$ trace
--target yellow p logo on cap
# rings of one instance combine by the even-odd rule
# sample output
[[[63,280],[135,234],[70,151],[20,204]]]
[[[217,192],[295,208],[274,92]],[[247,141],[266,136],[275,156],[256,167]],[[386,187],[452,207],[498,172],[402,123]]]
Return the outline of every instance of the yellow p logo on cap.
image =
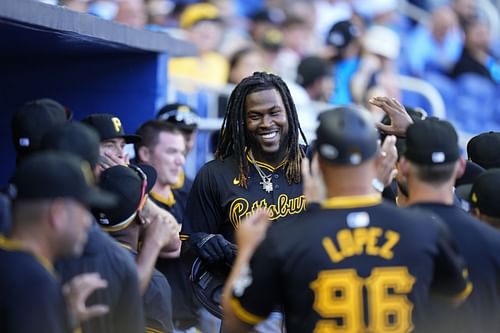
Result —
[[[111,119],[112,121],[116,132],[119,133],[122,131],[122,127],[120,119],[116,117],[114,117]]]

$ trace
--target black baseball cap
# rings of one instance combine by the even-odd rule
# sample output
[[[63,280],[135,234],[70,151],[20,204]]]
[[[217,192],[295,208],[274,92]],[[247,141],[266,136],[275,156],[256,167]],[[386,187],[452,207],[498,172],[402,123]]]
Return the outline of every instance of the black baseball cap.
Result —
[[[71,115],[66,108],[56,101],[48,98],[44,98],[27,102],[14,112],[11,124],[13,141],[17,153],[23,155],[39,149],[43,135],[55,125],[66,122],[70,119]]]
[[[471,161],[467,160],[466,162],[465,169],[463,175],[459,178],[456,179],[455,183],[455,187],[458,187],[467,184],[472,184],[477,177],[482,174],[486,171],[484,168],[477,164]]]
[[[153,167],[145,164],[127,166],[119,165],[108,168],[101,173],[99,185],[100,188],[114,194],[118,199],[118,205],[108,209],[92,210],[99,224],[107,231],[116,231],[124,229],[134,220],[146,197],[146,194],[150,192],[156,181],[157,174]]]
[[[172,124],[176,127],[182,130],[186,130],[191,131],[197,128],[199,119],[194,108],[190,107],[189,105],[178,103],[172,103],[164,106],[159,110],[156,116],[156,120],[161,120]]]
[[[105,208],[113,206],[116,202],[116,198],[112,195],[97,188],[93,183],[94,179],[89,164],[85,161],[70,153],[58,152],[38,152],[24,159],[16,171],[11,184],[10,193],[13,197],[14,201],[23,199],[30,200],[64,198],[71,198],[93,208]]]
[[[495,132],[492,131],[488,132],[482,133],[470,139],[467,145],[467,150],[468,158],[481,166],[486,169],[495,168],[500,168],[500,132]]]
[[[100,141],[103,141],[116,138],[123,138],[127,144],[131,144],[139,142],[142,138],[140,136],[132,134],[125,134],[123,127],[119,118],[111,114],[93,114],[88,116],[81,120],[85,124],[95,129],[98,133],[100,137]]]
[[[70,152],[75,154],[89,163],[92,168],[96,166],[99,160],[100,152],[99,148],[100,140],[99,136],[93,128],[84,124],[76,122],[66,122],[68,123],[59,124],[47,132],[43,137],[41,143],[41,150],[53,150]]]
[[[326,44],[333,46],[339,49],[345,48],[351,41],[360,36],[360,32],[356,25],[354,25],[351,21],[345,20],[346,21],[341,21],[334,24],[330,29],[327,35]]]
[[[498,203],[498,199],[500,195],[500,169],[494,168],[487,171],[476,178],[472,186],[469,201],[473,206],[478,208],[483,214],[493,217],[500,218],[500,206]]]
[[[309,56],[302,59],[299,64],[297,71],[297,78],[296,80],[298,84],[304,87],[309,87],[317,80],[327,76],[330,76],[329,67],[326,61],[320,57],[314,56]]]
[[[318,153],[322,158],[334,164],[357,165],[375,156],[378,149],[378,133],[375,128],[374,122],[368,111],[352,106],[343,106],[321,113],[319,117],[319,126],[316,132],[317,139],[316,146]]]
[[[450,122],[431,117],[414,123],[408,127],[406,134],[406,149],[404,155],[409,161],[422,165],[437,165],[457,161],[460,156],[460,152],[457,134],[453,126]]]

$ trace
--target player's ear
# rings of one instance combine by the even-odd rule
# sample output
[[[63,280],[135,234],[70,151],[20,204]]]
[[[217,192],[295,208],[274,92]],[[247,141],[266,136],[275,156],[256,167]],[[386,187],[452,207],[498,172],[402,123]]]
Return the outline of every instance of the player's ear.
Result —
[[[57,198],[53,200],[50,204],[48,211],[48,220],[49,228],[55,232],[58,232],[64,228],[67,222],[68,217],[68,213],[65,207],[66,203],[64,199]]]
[[[142,146],[138,149],[138,153],[140,161],[147,163],[148,163],[150,158],[150,154],[149,150],[146,146]]]
[[[457,169],[456,173],[455,178],[460,178],[464,174],[466,166],[466,161],[461,156],[457,162]]]

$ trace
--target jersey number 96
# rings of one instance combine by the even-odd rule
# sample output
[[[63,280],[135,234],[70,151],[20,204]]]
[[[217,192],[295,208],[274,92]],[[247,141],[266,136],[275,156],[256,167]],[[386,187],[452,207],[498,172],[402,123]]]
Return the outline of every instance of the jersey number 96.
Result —
[[[314,333],[341,332],[348,332],[355,333],[367,331],[374,332],[385,332],[400,333],[409,332],[413,329],[412,320],[412,313],[413,305],[406,296],[411,292],[415,279],[408,271],[407,267],[378,267],[373,269],[370,276],[365,279],[359,277],[355,269],[326,270],[319,273],[317,279],[312,282],[310,286],[315,294],[314,309],[322,318],[330,318],[318,321],[315,327]],[[367,313],[368,324],[365,323],[363,299],[363,288],[366,288],[367,302]]]

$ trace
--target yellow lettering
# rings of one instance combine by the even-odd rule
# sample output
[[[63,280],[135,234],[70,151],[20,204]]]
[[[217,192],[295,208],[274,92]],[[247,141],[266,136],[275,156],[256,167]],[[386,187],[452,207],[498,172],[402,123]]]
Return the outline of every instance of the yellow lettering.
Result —
[[[348,257],[352,256],[356,253],[355,248],[355,244],[352,235],[351,230],[347,229],[343,229],[337,233],[337,242],[338,240],[339,247],[344,257]]]
[[[332,320],[321,320],[316,323],[313,333],[329,333],[334,332],[334,330],[338,329],[338,325]]]
[[[248,212],[249,208],[249,204],[247,200],[243,198],[239,198],[235,200],[234,200],[231,205],[229,211],[230,215],[229,217],[230,221],[235,229],[237,229],[241,221],[241,218],[245,216]]]
[[[372,274],[365,282],[367,290],[368,306],[372,311],[369,312],[369,331],[374,332],[389,332],[404,333],[409,332],[413,329],[412,318],[412,314],[413,304],[408,300],[407,296],[412,290],[415,280],[406,267],[377,267],[372,270]],[[389,294],[389,288],[394,291]]]
[[[361,330],[363,321],[362,312],[354,310],[362,308],[362,297],[358,297],[362,292],[362,279],[359,278],[355,270],[351,269],[342,269],[338,270],[331,270],[319,272],[317,279],[310,284],[310,288],[315,292],[315,299],[313,304],[313,308],[322,318],[334,318],[339,319],[339,324],[333,321],[328,326],[348,332],[358,332]],[[327,332],[325,326],[321,325],[316,327],[314,332]]]
[[[355,253],[360,256],[363,252],[366,245],[368,241],[368,230],[365,228],[356,228],[358,229],[354,229],[354,240],[356,244],[356,251]]]
[[[370,228],[342,229],[336,233],[336,239],[338,246],[338,251],[332,240],[328,238],[327,247],[324,242],[325,248],[333,262],[337,262],[346,258],[356,255],[361,255],[378,256],[386,260],[390,260],[394,257],[393,248],[398,244],[400,237],[399,233],[388,229],[384,234],[382,229],[377,227],[372,227]],[[382,235],[383,234],[385,238],[385,242],[379,246],[379,242]],[[339,253],[335,255],[331,255],[331,253],[335,253]]]
[[[289,205],[289,200],[287,195],[286,195],[283,194],[278,197],[278,205],[281,216],[285,216],[290,212]]]
[[[368,255],[377,256],[379,253],[379,249],[377,246],[378,239],[382,234],[382,230],[381,228],[373,227],[374,228],[369,228],[368,235],[368,240],[366,246],[366,254]]]
[[[386,231],[384,235],[387,240],[381,248],[379,254],[382,257],[387,260],[393,259],[394,255],[394,254],[392,250],[394,247],[399,241],[400,237],[399,233],[389,230],[387,231]]]
[[[332,261],[332,262],[336,263],[344,259],[344,258],[340,252],[336,249],[335,245],[331,239],[327,237],[326,237],[322,239],[322,244],[326,252]]]
[[[409,333],[413,328],[412,315],[413,305],[407,297],[412,291],[415,280],[406,267],[400,266],[396,267],[374,267],[369,277],[365,279],[360,278],[355,269],[344,269],[320,271],[316,279],[309,284],[315,295],[313,308],[321,318],[316,324],[314,333],[341,332],[345,333],[378,332]],[[365,307],[368,320],[365,324]],[[366,289],[366,299],[363,294]],[[363,304],[365,298],[367,303]]]
[[[229,219],[235,229],[237,229],[240,223],[242,218],[252,215],[258,208],[266,208],[270,214],[270,219],[273,220],[293,214],[299,213],[305,209],[305,196],[303,195],[289,199],[286,194],[281,194],[278,198],[277,204],[268,205],[266,199],[256,201],[251,204],[244,198],[238,198],[233,201],[229,209]]]
[[[116,132],[119,133],[122,131],[122,125],[120,119],[116,117],[114,117],[111,119],[112,121]]]

